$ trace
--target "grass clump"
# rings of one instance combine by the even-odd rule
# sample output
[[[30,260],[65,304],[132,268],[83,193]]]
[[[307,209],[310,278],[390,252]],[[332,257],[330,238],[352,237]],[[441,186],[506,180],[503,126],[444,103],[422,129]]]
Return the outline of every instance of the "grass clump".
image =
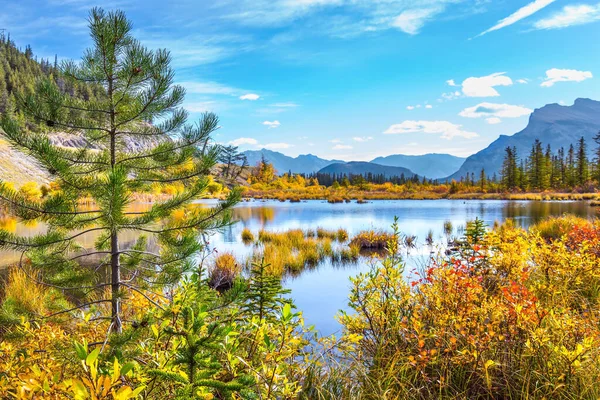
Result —
[[[567,233],[573,230],[574,226],[587,227],[591,226],[590,221],[582,218],[571,215],[567,215],[562,217],[550,217],[534,225],[531,229],[539,234],[543,238],[547,240],[557,240]]]
[[[264,258],[265,264],[268,264],[267,272],[274,275],[283,276],[287,274],[295,275],[307,268],[313,268],[327,259],[334,261],[355,261],[358,257],[358,252],[354,249],[349,249],[343,244],[348,238],[348,233],[345,229],[329,230],[322,228],[311,230],[292,229],[284,232],[272,232],[264,230],[259,231],[257,246],[249,260],[245,261],[247,265],[258,262]],[[347,256],[341,257],[342,253],[346,252]]]
[[[247,245],[252,243],[255,241],[255,237],[251,230],[247,228],[244,228],[241,234],[241,236],[243,243]]]
[[[382,231],[366,230],[368,231],[363,231],[354,236],[350,242],[350,246],[356,246],[362,250],[381,250],[386,248],[390,240],[393,239],[393,235]]]

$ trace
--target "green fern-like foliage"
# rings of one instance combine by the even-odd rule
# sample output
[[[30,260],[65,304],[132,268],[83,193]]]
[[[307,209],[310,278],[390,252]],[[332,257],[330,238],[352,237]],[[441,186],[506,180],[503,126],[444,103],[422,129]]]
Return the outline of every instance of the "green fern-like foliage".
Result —
[[[89,27],[93,46],[85,52],[80,62],[64,62],[60,68],[61,76],[73,85],[86,84],[102,88],[102,95],[91,97],[72,96],[60,89],[55,80],[46,77],[39,80],[34,89],[14,94],[24,119],[5,112],[0,121],[1,132],[13,146],[29,154],[52,175],[55,185],[59,188],[41,200],[30,200],[0,181],[0,201],[9,206],[21,220],[39,220],[48,227],[45,233],[32,237],[22,237],[0,229],[0,248],[23,252],[22,262],[40,270],[43,282],[67,292],[87,293],[96,289],[95,303],[110,303],[112,330],[122,332],[121,304],[133,291],[150,299],[149,293],[179,280],[183,273],[193,268],[192,256],[203,248],[202,234],[230,224],[230,210],[239,199],[239,193],[234,189],[228,198],[213,208],[186,208],[189,204],[203,195],[209,183],[208,175],[219,159],[221,148],[211,143],[210,135],[219,127],[216,115],[207,112],[194,126],[187,123],[187,113],[180,107],[186,90],[173,84],[174,73],[170,66],[171,57],[167,50],[149,51],[131,35],[132,25],[122,12],[108,12],[94,8],[89,14]],[[136,193],[177,184],[180,189],[170,198],[156,202],[146,210],[138,211],[132,208]],[[79,136],[87,145],[75,150],[53,145],[48,134],[53,131],[66,132]],[[95,237],[94,249],[82,249],[81,239]],[[134,151],[127,145],[133,141],[144,144]],[[91,207],[80,202],[84,196],[90,199]],[[124,240],[133,236],[140,238],[132,243]],[[179,218],[171,218],[175,210],[180,210]],[[110,296],[102,296],[106,288],[110,288]],[[32,130],[32,124],[46,128]]]

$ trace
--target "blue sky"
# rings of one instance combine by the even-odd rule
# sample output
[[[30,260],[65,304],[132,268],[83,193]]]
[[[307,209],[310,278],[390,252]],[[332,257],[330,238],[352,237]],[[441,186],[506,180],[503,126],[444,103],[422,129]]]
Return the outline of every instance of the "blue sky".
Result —
[[[178,82],[187,88],[185,107],[190,111],[191,122],[204,111],[215,111],[223,123],[215,139],[222,143],[235,143],[245,150],[265,147],[291,155],[311,153],[322,157],[349,160],[368,160],[382,155],[438,152],[466,156],[486,147],[501,134],[512,134],[524,128],[531,111],[548,103],[572,104],[575,98],[586,97],[600,100],[598,78],[600,62],[600,0],[192,0],[156,1],[111,0],[100,2],[85,0],[0,0],[0,28],[5,28],[20,47],[30,44],[39,57],[79,58],[89,44],[86,17],[90,8],[100,3],[106,9],[122,8],[134,24],[135,36],[149,47],[171,49]]]

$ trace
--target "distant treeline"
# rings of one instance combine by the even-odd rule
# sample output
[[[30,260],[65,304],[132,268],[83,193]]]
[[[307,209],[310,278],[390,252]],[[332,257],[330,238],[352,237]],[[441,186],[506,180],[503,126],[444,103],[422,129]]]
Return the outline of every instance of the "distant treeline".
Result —
[[[516,147],[506,147],[503,163],[501,185],[505,190],[524,190],[571,189],[579,188],[588,191],[592,191],[600,185],[600,132],[594,138],[596,145],[593,158],[588,159],[588,146],[583,136],[574,147],[572,143],[567,150],[562,146],[555,154],[552,150],[550,145],[544,146],[540,140],[536,139],[527,157],[520,159]]]
[[[425,178],[421,178],[416,175],[407,178],[404,174],[397,176],[388,176],[384,174],[375,174],[371,173],[359,174],[348,174],[342,173],[336,174],[320,173],[316,172],[305,176],[306,179],[316,178],[319,184],[329,187],[338,185],[345,186],[353,185],[358,186],[365,183],[375,183],[380,184],[388,182],[395,184],[404,184],[408,182],[418,183],[422,181],[431,183],[432,181]]]

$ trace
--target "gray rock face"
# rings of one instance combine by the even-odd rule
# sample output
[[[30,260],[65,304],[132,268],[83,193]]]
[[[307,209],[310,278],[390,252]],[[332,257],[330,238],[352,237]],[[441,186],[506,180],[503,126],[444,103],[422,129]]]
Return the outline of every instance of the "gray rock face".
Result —
[[[521,131],[511,136],[502,135],[486,148],[467,158],[459,170],[447,178],[449,180],[453,179],[457,180],[473,172],[477,177],[483,168],[488,176],[500,173],[506,147],[516,147],[519,157],[523,158],[527,156],[535,139],[539,139],[545,146],[550,144],[553,152],[564,146],[565,152],[571,144],[575,144],[581,137],[585,137],[590,157],[594,147],[593,138],[600,130],[600,102],[581,98],[576,100],[572,106],[563,106],[556,104],[550,104],[536,110],[531,114],[527,127]]]

